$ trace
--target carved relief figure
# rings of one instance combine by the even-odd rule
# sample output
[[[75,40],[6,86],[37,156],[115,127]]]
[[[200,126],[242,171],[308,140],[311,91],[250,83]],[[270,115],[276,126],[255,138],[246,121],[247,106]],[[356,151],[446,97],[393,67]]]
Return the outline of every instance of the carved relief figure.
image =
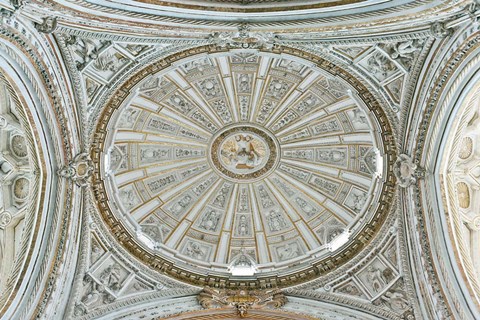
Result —
[[[260,153],[256,151],[253,141],[254,138],[250,135],[239,134],[235,136],[236,145],[228,150],[229,149],[223,148],[221,151],[223,156],[227,157],[232,167],[238,169],[252,169],[259,165],[262,161],[263,157]]]
[[[329,163],[337,163],[342,162],[345,160],[346,156],[346,152],[338,150],[317,150],[317,158],[321,161]]]
[[[391,309],[397,312],[401,313],[405,310],[409,308],[409,302],[407,299],[407,297],[401,290],[397,289],[394,289],[387,291],[381,298]]]
[[[261,202],[263,208],[267,208],[273,206],[274,204],[274,203],[271,199],[268,193],[263,186],[259,186],[258,189]]]
[[[170,207],[170,211],[175,214],[177,215],[181,214],[184,210],[190,203],[192,201],[192,197],[188,194],[184,196],[177,202]]]
[[[362,296],[362,292],[358,289],[358,287],[350,283],[345,286],[341,288],[338,290],[336,291],[343,293],[354,296]]]
[[[133,190],[134,189],[124,189],[119,192],[120,198],[126,209],[129,209],[133,207],[138,204],[138,198]]]
[[[221,214],[213,210],[209,210],[203,217],[199,226],[203,229],[209,231],[215,231],[217,228],[220,218]]]
[[[285,228],[286,228],[287,224],[285,220],[280,213],[276,210],[271,210],[267,217],[268,225],[271,232],[279,231]]]
[[[352,112],[353,112],[352,123],[367,124],[369,123],[365,114],[362,110],[358,109],[353,109]]]
[[[313,206],[303,199],[299,197],[298,197],[294,199],[296,200],[295,201],[305,213],[309,216],[310,216],[316,213],[317,211],[317,209],[313,207]]]
[[[382,54],[378,52],[377,52],[371,56],[367,61],[367,69],[375,75],[380,77],[381,78],[386,78],[390,72],[394,70],[395,68],[394,64],[387,57]]]
[[[120,289],[121,271],[121,267],[116,263],[108,267],[101,273],[99,278],[104,285],[112,290],[117,291]]]
[[[360,194],[357,194],[353,195],[353,209],[358,212],[363,208],[366,202],[367,197],[368,196],[364,193]]]
[[[397,43],[397,44],[393,46],[392,50],[391,55],[392,58],[398,60],[398,61],[408,67],[411,63],[411,61],[414,57],[413,53],[419,50],[419,49],[415,44],[414,40],[408,40],[408,41]]]
[[[239,220],[237,228],[237,232],[239,236],[246,236],[250,234],[249,229],[247,217],[245,215],[241,215],[239,219]]]
[[[186,255],[192,258],[202,260],[205,258],[205,254],[207,254],[202,249],[198,243],[194,242],[189,242],[186,247],[185,252]]]
[[[107,53],[102,55],[93,63],[93,67],[99,71],[106,71],[117,72],[121,66],[128,59],[118,54],[116,54]]]
[[[135,108],[127,108],[122,114],[122,115],[119,122],[119,126],[121,127],[125,127],[129,128],[133,127],[133,125],[136,119],[140,113],[140,110]]]
[[[294,242],[293,242],[281,247],[277,247],[277,252],[279,259],[283,261],[284,260],[292,259],[301,255],[302,253],[301,249],[299,247],[298,243]]]
[[[373,291],[378,293],[385,285],[380,269],[376,268],[372,265],[370,265],[367,270],[367,278],[370,283],[373,290]]]
[[[221,208],[222,208],[225,206],[230,189],[230,188],[228,185],[224,185],[214,200],[212,204]]]

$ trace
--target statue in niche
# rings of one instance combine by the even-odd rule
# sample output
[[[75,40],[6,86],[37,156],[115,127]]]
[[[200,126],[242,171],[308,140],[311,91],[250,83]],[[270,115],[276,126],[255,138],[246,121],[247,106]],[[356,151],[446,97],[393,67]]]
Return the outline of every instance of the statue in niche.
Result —
[[[189,242],[185,250],[185,254],[190,257],[196,259],[202,260],[204,258],[205,254],[205,253],[201,248],[199,244],[195,242]]]
[[[267,217],[269,229],[273,232],[282,230],[283,229],[287,226],[285,220],[277,210],[271,210]]]
[[[201,221],[200,226],[202,229],[210,231],[215,231],[217,227],[218,223],[220,219],[220,213],[217,212],[213,210],[211,210],[204,215]]]

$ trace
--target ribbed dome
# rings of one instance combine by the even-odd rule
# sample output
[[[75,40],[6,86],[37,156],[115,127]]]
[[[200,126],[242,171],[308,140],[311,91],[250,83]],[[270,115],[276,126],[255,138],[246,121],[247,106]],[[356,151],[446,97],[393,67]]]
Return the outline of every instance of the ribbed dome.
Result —
[[[105,145],[107,192],[116,218],[121,220],[142,245],[156,253],[202,268],[226,272],[229,265],[240,253],[254,262],[259,273],[283,269],[328,256],[333,248],[347,241],[348,235],[356,232],[375,211],[382,176],[383,160],[374,119],[356,96],[355,90],[342,80],[297,57],[249,50],[234,50],[227,52],[189,57],[139,82],[134,91],[107,125],[111,135]]]

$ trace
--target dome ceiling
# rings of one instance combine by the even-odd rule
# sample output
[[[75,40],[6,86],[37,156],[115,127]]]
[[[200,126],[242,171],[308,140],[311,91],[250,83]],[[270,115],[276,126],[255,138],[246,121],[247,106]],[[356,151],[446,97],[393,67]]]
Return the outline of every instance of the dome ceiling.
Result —
[[[479,319],[480,275],[479,245],[480,127],[480,3],[470,0],[262,0],[54,0],[36,1],[1,1],[2,21],[0,45],[0,257],[0,319],[234,319],[243,318],[274,319]]]
[[[119,220],[141,249],[193,272],[209,273],[213,271],[225,277],[235,276],[235,268],[249,266],[257,275],[274,273],[288,274],[332,256],[344,243],[351,243],[378,212],[387,167],[384,147],[377,119],[357,95],[357,90],[343,80],[315,66],[312,62],[287,54],[275,54],[251,50],[237,49],[231,51],[189,56],[137,82],[128,97],[112,115],[104,118],[107,129],[102,149],[105,159],[100,166],[103,191],[112,219]]]

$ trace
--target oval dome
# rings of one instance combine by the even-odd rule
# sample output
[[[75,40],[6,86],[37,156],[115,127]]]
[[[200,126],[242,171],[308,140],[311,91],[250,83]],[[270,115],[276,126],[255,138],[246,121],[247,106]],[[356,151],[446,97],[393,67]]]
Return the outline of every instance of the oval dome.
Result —
[[[248,49],[236,49],[227,51],[189,56],[138,81],[133,85],[127,98],[103,117],[101,128],[107,125],[101,150],[104,160],[100,166],[102,185],[109,217],[121,223],[141,250],[195,273],[208,274],[212,272],[231,278],[231,264],[238,260],[253,262],[256,271],[255,277],[271,274],[289,274],[333,256],[338,249],[353,241],[378,212],[387,166],[379,121],[359,97],[356,89],[346,82],[306,60],[290,54],[277,54]],[[249,259],[237,259],[243,255]]]

